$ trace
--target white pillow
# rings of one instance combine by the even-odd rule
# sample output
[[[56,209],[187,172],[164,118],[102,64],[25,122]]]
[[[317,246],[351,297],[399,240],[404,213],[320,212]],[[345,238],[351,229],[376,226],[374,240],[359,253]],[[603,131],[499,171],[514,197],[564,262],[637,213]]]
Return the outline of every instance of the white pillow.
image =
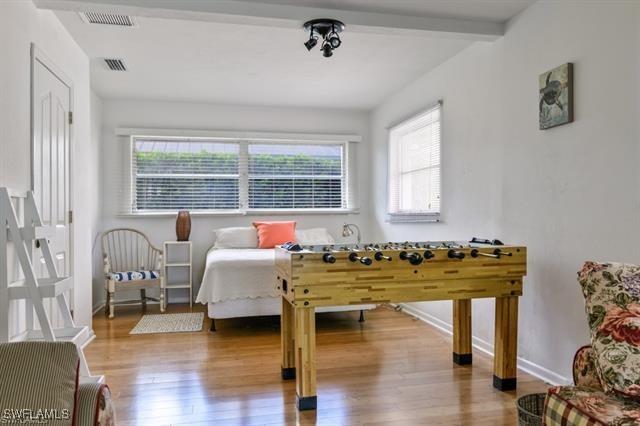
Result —
[[[331,236],[326,228],[314,228],[310,229],[296,229],[296,238],[298,243],[302,245],[315,245],[330,244],[334,244],[335,242],[334,238]]]
[[[214,231],[216,235],[216,239],[214,247],[219,249],[224,248],[258,248],[258,237],[256,228],[252,226],[253,227],[235,227],[221,228]]]

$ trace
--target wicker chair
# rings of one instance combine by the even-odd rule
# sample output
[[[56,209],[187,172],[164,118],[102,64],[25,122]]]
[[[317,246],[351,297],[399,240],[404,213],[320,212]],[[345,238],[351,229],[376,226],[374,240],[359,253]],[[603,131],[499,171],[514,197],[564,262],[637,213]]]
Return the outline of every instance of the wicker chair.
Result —
[[[165,312],[165,282],[162,264],[163,252],[151,244],[148,237],[143,233],[137,230],[128,228],[118,228],[106,231],[102,235],[102,252],[104,264],[105,284],[107,299],[105,310],[111,320],[114,316],[114,305],[134,304],[141,303],[145,309],[148,300],[160,302],[160,311]],[[140,290],[140,299],[115,302],[115,295],[120,290],[125,291]],[[159,299],[146,296],[146,289],[159,289]]]

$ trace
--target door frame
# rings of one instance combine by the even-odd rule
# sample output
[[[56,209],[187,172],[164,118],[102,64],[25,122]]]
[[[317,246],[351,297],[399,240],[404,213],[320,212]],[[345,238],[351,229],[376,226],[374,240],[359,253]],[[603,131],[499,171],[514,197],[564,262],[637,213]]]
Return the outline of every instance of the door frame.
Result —
[[[74,88],[72,80],[34,43],[30,43],[30,48],[30,189],[34,190],[35,185],[34,172],[35,120],[35,69],[37,61],[41,64],[69,89],[69,110],[73,118],[74,95]],[[74,159],[74,123],[69,123],[69,150],[68,154],[69,192],[69,204],[67,214],[74,211],[74,173],[73,169]],[[74,262],[74,232],[75,220],[68,217],[69,223],[69,254],[69,269],[72,276],[75,275]],[[73,314],[74,307],[71,303],[70,308]],[[68,302],[72,302],[76,299],[74,294],[72,300]]]

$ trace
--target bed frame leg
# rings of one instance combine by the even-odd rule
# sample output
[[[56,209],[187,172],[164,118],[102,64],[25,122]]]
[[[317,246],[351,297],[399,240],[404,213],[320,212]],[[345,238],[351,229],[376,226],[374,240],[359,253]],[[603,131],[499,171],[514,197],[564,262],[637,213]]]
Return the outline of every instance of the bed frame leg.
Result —
[[[215,321],[215,319],[211,318],[211,325],[209,331],[212,332],[216,332]]]
[[[363,322],[365,321],[364,312],[364,310],[360,310],[360,314],[359,319],[358,321],[362,323]]]

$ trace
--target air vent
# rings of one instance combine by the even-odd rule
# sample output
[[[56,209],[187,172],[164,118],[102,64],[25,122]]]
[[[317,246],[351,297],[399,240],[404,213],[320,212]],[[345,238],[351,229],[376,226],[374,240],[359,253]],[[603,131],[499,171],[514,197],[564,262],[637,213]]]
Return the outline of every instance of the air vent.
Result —
[[[110,70],[115,71],[125,71],[127,70],[123,60],[119,59],[115,59],[105,58],[104,60]]]
[[[108,25],[128,27],[136,27],[137,25],[134,17],[125,15],[104,13],[96,12],[79,12],[80,17],[85,23],[92,24]]]

